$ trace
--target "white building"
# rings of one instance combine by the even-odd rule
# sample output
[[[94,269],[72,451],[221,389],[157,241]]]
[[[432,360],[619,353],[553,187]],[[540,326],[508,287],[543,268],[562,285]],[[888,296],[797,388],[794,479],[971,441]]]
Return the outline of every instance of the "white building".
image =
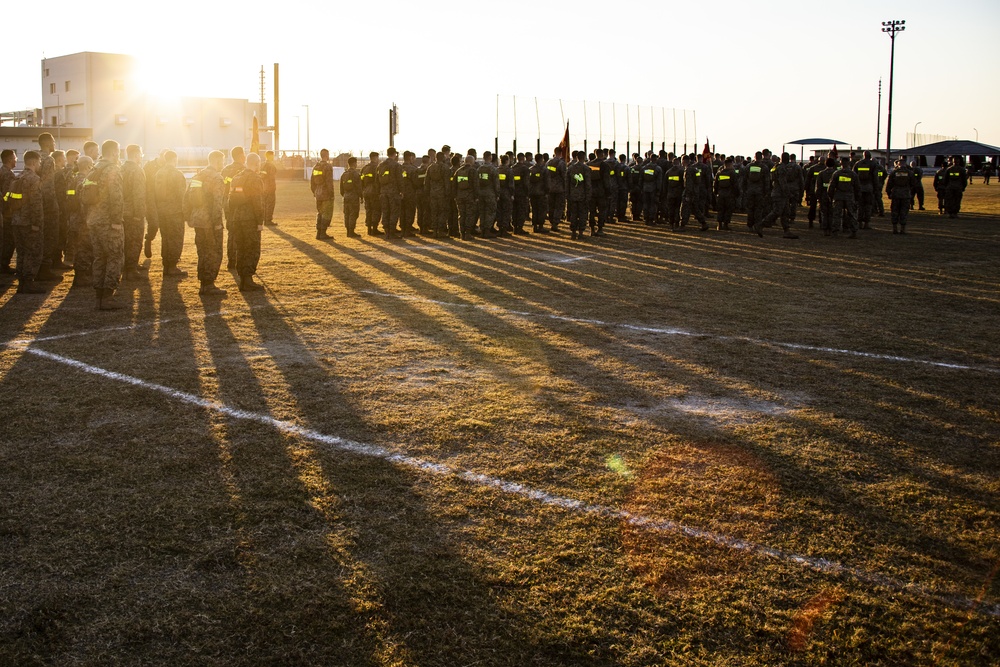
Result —
[[[178,152],[181,164],[202,164],[206,153],[214,149],[227,150],[237,145],[250,147],[253,117],[256,113],[261,128],[267,125],[267,105],[240,99],[202,98],[156,99],[143,91],[136,75],[137,67],[132,56],[91,52],[84,52],[42,60],[42,111],[35,123],[39,132],[47,131],[57,136],[61,128],[89,128],[91,136],[97,143],[113,138],[123,146],[132,143],[139,144],[148,157],[168,148]],[[262,150],[271,147],[271,133],[261,130],[258,135]],[[71,145],[65,141],[60,142],[59,149],[82,148],[82,141],[75,138]]]

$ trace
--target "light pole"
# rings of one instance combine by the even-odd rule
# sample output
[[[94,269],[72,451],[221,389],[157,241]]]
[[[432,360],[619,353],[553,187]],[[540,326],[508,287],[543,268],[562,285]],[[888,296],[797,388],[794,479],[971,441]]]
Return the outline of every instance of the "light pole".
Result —
[[[973,128],[976,134],[976,141],[978,144],[978,130],[975,128]]]
[[[917,138],[917,129],[918,125],[922,123],[922,121],[918,121],[914,126],[913,135],[913,146],[910,147],[916,146],[918,145]]]
[[[891,132],[893,85],[894,61],[894,44],[896,33],[901,32],[905,29],[905,20],[891,20],[882,23],[882,32],[889,34],[891,41],[890,75],[888,108],[887,129],[886,159],[887,165],[891,160]]]
[[[311,153],[310,146],[310,128],[309,105],[302,105],[306,111],[307,140],[306,157],[304,161],[304,173],[307,180],[308,180],[310,167],[308,160]]]

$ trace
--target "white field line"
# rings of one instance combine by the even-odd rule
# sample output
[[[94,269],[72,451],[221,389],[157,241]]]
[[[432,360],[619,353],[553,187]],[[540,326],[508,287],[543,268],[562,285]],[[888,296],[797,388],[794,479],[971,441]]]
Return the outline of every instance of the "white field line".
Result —
[[[353,293],[436,305],[447,308],[463,308],[491,312],[524,318],[543,319],[580,324],[585,324],[648,333],[750,343],[755,345],[850,356],[902,363],[916,364],[953,370],[971,371],[1000,374],[1000,368],[986,365],[949,363],[917,358],[789,342],[775,341],[751,337],[697,332],[676,328],[657,327],[566,316],[554,314],[512,310],[499,306],[460,303],[437,300],[411,295],[396,294],[374,290],[357,290]],[[186,316],[138,323],[116,327],[109,327],[34,338],[16,339],[0,342],[3,346],[22,346],[40,342],[118,331],[129,331],[165,323],[188,321],[191,317]],[[304,300],[277,304],[286,308],[302,303],[348,296],[352,293],[338,293],[319,296]],[[238,313],[239,311],[222,310],[203,314],[204,318]],[[252,309],[272,307],[267,304],[248,307]]]
[[[720,546],[802,566],[826,574],[851,578],[864,583],[911,594],[949,606],[1000,618],[1000,603],[986,603],[959,595],[938,593],[923,585],[902,581],[883,574],[849,566],[822,558],[805,556],[667,520],[652,518],[610,506],[592,504],[576,499],[556,495],[518,483],[390,451],[385,448],[329,435],[260,413],[235,408],[169,387],[105,369],[36,348],[26,348],[26,353],[69,366],[90,374],[160,393],[179,401],[233,418],[255,422],[271,427],[282,433],[310,440],[343,452],[380,459],[411,469],[435,475],[455,477],[479,486],[495,488],[507,494],[528,498],[544,505],[557,507],[576,513],[594,515],[624,521],[635,527],[714,543]]]
[[[688,331],[683,329],[655,327],[574,317],[545,313],[536,313],[512,310],[498,306],[456,303],[430,299],[422,297],[389,293],[372,290],[357,290],[360,293],[389,298],[427,303],[449,308],[466,308],[498,313],[525,318],[548,319],[572,323],[585,324],[642,332],[730,341],[748,342],[757,345],[861,357],[888,361],[926,365],[956,370],[977,371],[991,373],[1000,373],[1000,368],[989,366],[940,362],[931,360],[893,355],[777,341],[741,336],[735,336]]]

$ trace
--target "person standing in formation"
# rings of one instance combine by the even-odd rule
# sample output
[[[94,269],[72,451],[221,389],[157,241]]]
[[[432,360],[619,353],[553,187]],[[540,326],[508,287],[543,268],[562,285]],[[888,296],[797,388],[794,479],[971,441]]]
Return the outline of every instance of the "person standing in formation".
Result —
[[[567,196],[568,216],[572,240],[583,239],[589,214],[588,202],[592,197],[592,171],[590,166],[583,161],[584,155],[583,151],[573,151],[572,156],[573,160],[567,168],[567,182],[568,192]]]
[[[6,195],[10,190],[10,186],[16,177],[13,170],[16,165],[17,159],[16,152],[12,149],[3,149],[0,153],[0,197],[3,197],[2,214],[4,222],[2,233],[0,233],[0,274],[12,275],[16,272],[10,265],[15,251],[13,220],[13,212],[10,208],[10,204],[7,200]]]
[[[264,222],[263,184],[258,171],[260,167],[260,156],[252,152],[246,159],[246,168],[234,176],[230,186],[229,203],[230,234],[234,241],[237,269],[240,280],[239,289],[244,292],[264,290],[263,286],[254,282],[253,277],[257,269],[261,252],[261,234]]]
[[[90,206],[87,223],[94,254],[93,269],[93,285],[96,295],[96,310],[116,310],[124,306],[113,299],[123,269],[124,257],[124,200],[122,171],[119,165],[120,147],[116,141],[108,140],[101,145],[101,158],[95,166],[84,187],[96,190],[96,197],[83,197]],[[181,243],[183,239],[183,220],[181,220]]]
[[[235,146],[230,152],[232,162],[224,167],[222,174],[224,185],[224,205],[226,213],[226,228],[228,233],[226,242],[227,254],[227,270],[233,270],[237,268],[235,244],[235,239],[232,233],[232,227],[229,214],[228,198],[232,180],[236,175],[245,169],[246,159],[245,149],[241,146]]]
[[[828,190],[828,195],[832,203],[830,234],[837,235],[843,227],[843,219],[846,214],[851,239],[857,238],[858,221],[857,214],[857,202],[861,199],[860,176],[850,167],[850,158],[844,156],[841,168],[833,173]]]
[[[44,251],[44,207],[41,180],[37,173],[40,168],[42,157],[38,152],[28,151],[23,156],[24,170],[11,184],[8,192],[9,210],[13,213],[12,220],[17,257],[18,294],[40,294],[46,291],[35,282],[40,268]]]
[[[161,257],[163,264],[163,275],[180,278],[186,277],[187,273],[176,266],[183,251],[184,231],[183,198],[187,185],[185,177],[177,168],[177,156],[174,151],[169,150],[164,153],[162,167],[157,171],[155,187],[157,216],[161,238]],[[95,257],[98,250],[95,246]]]
[[[887,177],[886,192],[890,198],[890,210],[893,234],[905,234],[908,214],[912,200],[914,189],[918,180],[912,169],[906,165],[905,160],[901,158],[896,160],[896,169]]]
[[[270,226],[276,225],[273,219],[274,211],[276,203],[276,184],[277,168],[274,161],[274,152],[270,150],[265,152],[265,159],[260,168],[260,173],[263,189],[264,224]]]
[[[142,248],[146,211],[146,190],[145,173],[141,167],[142,151],[139,145],[131,144],[126,147],[126,160],[122,167],[123,191],[124,255],[124,270],[126,280],[139,278],[139,274],[146,271],[146,267],[138,263]]]
[[[355,230],[360,211],[360,205],[362,193],[360,172],[357,168],[357,158],[352,156],[348,160],[348,167],[342,175],[340,181],[340,193],[343,198],[343,206],[345,226],[347,236],[353,238],[359,237]]]
[[[212,151],[208,156],[208,166],[196,174],[189,183],[185,195],[183,206],[186,219],[195,232],[195,242],[198,258],[197,273],[200,284],[199,294],[203,296],[226,296],[226,291],[216,287],[215,283],[221,267],[223,248],[223,235],[224,221],[223,206],[225,185],[221,173],[223,167],[224,155],[221,151]]]
[[[387,157],[377,166],[377,176],[375,180],[377,186],[379,207],[383,229],[387,239],[400,237],[401,232],[398,226],[400,218],[403,193],[403,173],[402,166],[398,160],[398,152],[393,146],[387,150]]]
[[[77,161],[77,172],[73,180],[73,185],[75,193],[72,199],[75,203],[75,207],[70,211],[70,225],[72,236],[75,240],[72,250],[74,261],[74,276],[72,287],[92,287],[94,253],[87,225],[87,219],[90,206],[83,201],[83,188],[94,165],[93,159],[87,155],[81,155]]]
[[[369,156],[369,162],[361,170],[362,193],[364,198],[365,220],[368,236],[381,235],[378,226],[381,219],[379,189],[377,174],[379,165],[379,155],[378,151],[372,151]]]
[[[316,202],[317,215],[316,220],[316,240],[325,240],[334,238],[327,232],[332,220],[334,195],[333,176],[333,168],[329,161],[329,151],[325,148],[320,151],[320,161],[313,166],[310,182],[310,187]],[[345,223],[346,225],[348,216],[345,208]],[[343,194],[343,180],[340,188]]]

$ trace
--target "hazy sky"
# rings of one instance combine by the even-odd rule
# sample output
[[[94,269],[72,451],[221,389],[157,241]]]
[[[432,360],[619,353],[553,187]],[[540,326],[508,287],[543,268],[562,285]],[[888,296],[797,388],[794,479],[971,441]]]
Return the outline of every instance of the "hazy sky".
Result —
[[[279,2],[272,16],[259,11],[240,18],[234,3],[181,4],[146,14],[141,3],[112,0],[91,12],[77,1],[54,0],[45,28],[7,31],[6,67],[0,100],[2,110],[37,107],[41,101],[40,59],[83,51],[127,53],[145,63],[149,88],[171,94],[259,99],[259,69],[266,67],[266,102],[273,105],[272,63],[281,63],[281,149],[296,149],[296,125],[301,126],[301,147],[306,148],[305,103],[309,105],[311,149],[382,151],[388,143],[387,110],[394,101],[401,111],[396,146],[421,153],[431,146],[492,148],[500,96],[501,150],[509,149],[513,136],[513,100],[516,95],[518,149],[534,149],[538,133],[534,99],[539,97],[543,151],[558,143],[563,115],[569,120],[573,145],[582,148],[586,99],[588,147],[596,146],[600,122],[606,146],[616,135],[618,152],[625,152],[627,108],[633,148],[638,137],[674,144],[673,112],[676,108],[678,149],[683,146],[685,117],[689,144],[710,140],[721,153],[746,153],[805,137],[829,137],[868,147],[876,142],[879,78],[883,81],[881,132],[884,147],[889,83],[890,38],[881,32],[882,20],[906,19],[906,31],[897,35],[892,145],[901,148],[918,121],[920,133],[951,135],[1000,145],[1000,89],[996,78],[1000,1],[978,0],[952,4],[915,0],[903,4],[870,2],[756,2],[720,0],[706,3],[633,0],[626,2],[558,2],[510,0],[502,3],[441,2]]]

